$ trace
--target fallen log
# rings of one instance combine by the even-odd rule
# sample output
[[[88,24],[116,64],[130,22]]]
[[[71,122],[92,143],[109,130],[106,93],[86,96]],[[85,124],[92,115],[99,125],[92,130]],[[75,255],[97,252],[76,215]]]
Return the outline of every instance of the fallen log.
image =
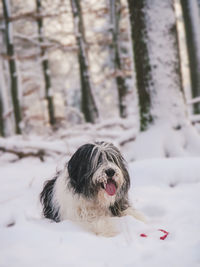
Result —
[[[5,153],[9,153],[17,155],[19,159],[27,157],[36,157],[43,161],[45,156],[62,155],[64,155],[69,154],[64,143],[58,145],[56,142],[52,143],[53,142],[39,141],[40,142],[34,141],[28,141],[20,140],[18,141],[14,139],[10,139],[0,138],[0,151],[4,152]]]

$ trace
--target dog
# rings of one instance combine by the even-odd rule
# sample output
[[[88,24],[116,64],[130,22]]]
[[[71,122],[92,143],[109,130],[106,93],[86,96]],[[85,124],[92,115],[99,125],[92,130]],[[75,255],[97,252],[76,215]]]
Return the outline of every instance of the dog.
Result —
[[[73,155],[69,161],[61,171],[57,172],[54,178],[46,182],[40,196],[40,200],[43,207],[43,216],[56,222],[68,219],[81,224],[85,229],[98,235],[107,236],[115,236],[119,231],[116,225],[116,221],[113,217],[119,217],[129,215],[141,221],[145,221],[144,217],[140,212],[136,211],[130,203],[128,196],[128,192],[130,187],[130,179],[125,160],[118,149],[112,143],[102,142],[83,144]]]

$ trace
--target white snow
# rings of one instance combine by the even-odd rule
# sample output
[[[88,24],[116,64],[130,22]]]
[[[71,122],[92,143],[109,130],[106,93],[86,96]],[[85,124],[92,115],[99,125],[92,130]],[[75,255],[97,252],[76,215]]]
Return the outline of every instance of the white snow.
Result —
[[[200,97],[196,97],[188,101],[188,105],[189,104],[199,103],[200,101]]]
[[[115,266],[124,267],[158,267],[186,267],[190,266],[195,267],[200,266],[200,205],[200,157],[184,157],[164,158],[158,153],[158,158],[151,156],[144,157],[129,164],[129,169],[132,183],[130,191],[130,198],[136,208],[144,213],[148,219],[148,224],[146,225],[130,217],[117,218],[121,233],[115,237],[109,238],[97,236],[84,230],[71,221],[66,221],[59,223],[54,223],[42,218],[39,197],[44,181],[51,178],[55,172],[60,159],[47,158],[45,162],[40,162],[39,159],[27,158],[16,162],[6,154],[0,157],[0,177],[1,181],[0,192],[0,266],[5,267],[33,267],[38,266],[43,267],[68,266],[99,267],[104,266],[111,267]],[[159,240],[164,234],[157,229],[164,229],[170,233],[165,240]],[[133,143],[129,143],[129,150],[133,149]],[[143,233],[147,234],[146,238],[139,235]],[[145,143],[139,147],[144,150]],[[147,140],[151,140],[150,133]]]

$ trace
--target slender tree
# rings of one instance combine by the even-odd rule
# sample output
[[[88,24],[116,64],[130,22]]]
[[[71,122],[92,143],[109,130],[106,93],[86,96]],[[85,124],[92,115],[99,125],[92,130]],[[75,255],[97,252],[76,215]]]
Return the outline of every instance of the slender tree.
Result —
[[[11,14],[10,13],[10,6],[9,0],[2,0],[5,23],[5,36],[7,52],[9,63],[10,84],[10,88],[11,92],[13,107],[14,111],[15,123],[15,131],[18,135],[19,134],[21,133],[20,124],[21,120],[21,116],[20,105],[18,95],[18,83],[17,68],[15,60],[14,46],[13,41],[12,23],[9,19]]]
[[[144,8],[147,0],[128,0],[130,19],[131,29],[133,42],[133,51],[135,60],[136,76],[138,92],[139,99],[140,117],[140,127],[142,131],[148,128],[149,123],[152,123],[151,106],[150,88],[153,82],[152,79],[151,66],[148,51],[148,44],[146,23],[145,16]]]
[[[3,60],[4,59],[0,58],[0,96],[2,104],[2,118],[1,116],[2,122],[2,127],[4,132],[4,136],[8,136],[13,134],[14,132],[14,114],[11,112],[13,108],[12,109],[12,104],[10,100],[10,93],[7,89],[5,79],[5,74],[3,66]]]
[[[84,27],[82,15],[81,4],[79,0],[71,0],[71,5],[74,21],[74,26],[75,34],[78,50],[78,57],[80,73],[80,77],[82,96],[81,107],[86,121],[88,122],[95,123],[98,117],[98,112],[92,90],[92,86],[90,78],[89,65],[88,61],[87,50],[84,31]]]
[[[51,94],[51,81],[49,63],[46,51],[43,45],[44,40],[43,39],[43,20],[41,16],[40,17],[41,9],[41,0],[36,0],[37,12],[37,20],[38,28],[39,40],[41,52],[42,66],[44,79],[45,87],[45,97],[47,101],[48,105],[48,107],[49,121],[51,125],[54,125],[56,121],[55,116],[54,108],[53,97]]]
[[[193,97],[196,97],[200,95],[200,49],[199,44],[200,46],[200,40],[196,39],[199,38],[200,32],[199,28],[200,26],[199,12],[198,8],[198,4],[196,0],[191,1],[189,0],[181,0],[181,2],[183,13],[185,29],[186,32],[187,46],[189,58],[190,75],[191,79],[192,89],[192,93]],[[200,113],[200,104],[194,104],[194,113]]]
[[[111,55],[112,59],[113,67],[116,78],[116,83],[118,91],[119,100],[119,104],[120,116],[123,118],[127,117],[126,96],[127,96],[128,88],[126,82],[126,78],[123,72],[123,68],[121,60],[120,49],[120,39],[119,41],[120,33],[120,22],[121,8],[121,4],[120,0],[109,0],[110,12],[110,32],[112,36],[112,42],[110,46]]]
[[[0,134],[1,136],[5,136],[5,129],[4,125],[3,110],[3,103],[1,95],[1,87],[0,89]]]

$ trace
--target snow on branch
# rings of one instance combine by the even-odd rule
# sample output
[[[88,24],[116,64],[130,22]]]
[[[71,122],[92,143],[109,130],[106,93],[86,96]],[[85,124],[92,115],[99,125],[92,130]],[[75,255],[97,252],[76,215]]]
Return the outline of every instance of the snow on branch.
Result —
[[[53,13],[38,13],[33,11],[29,12],[22,13],[15,15],[9,16],[9,21],[11,22],[23,19],[28,19],[37,20],[43,18],[48,18],[57,17],[63,14],[67,14],[69,12],[66,10],[62,10],[64,11],[60,11]],[[0,19],[3,19],[2,15],[1,17],[0,15]]]
[[[88,124],[87,124],[76,126],[69,130],[61,131],[58,136],[59,139],[63,140],[63,139],[67,140],[69,146],[71,146],[71,144],[78,143],[82,144],[83,142],[98,141],[103,141],[114,142],[117,146],[122,147],[128,143],[131,142],[135,141],[137,134],[137,127],[133,125],[129,119],[119,119],[119,118],[115,120],[106,120],[103,122],[94,125]]]
[[[0,138],[0,151],[4,152],[5,153],[9,153],[17,155],[20,159],[26,157],[37,157],[42,161],[44,161],[44,157],[46,156],[50,156],[61,155],[67,154],[67,150],[65,146],[61,145],[57,143],[41,141],[29,141],[12,139],[8,139]]]
[[[197,97],[193,98],[187,101],[187,103],[188,105],[198,103],[200,103],[200,97]]]

